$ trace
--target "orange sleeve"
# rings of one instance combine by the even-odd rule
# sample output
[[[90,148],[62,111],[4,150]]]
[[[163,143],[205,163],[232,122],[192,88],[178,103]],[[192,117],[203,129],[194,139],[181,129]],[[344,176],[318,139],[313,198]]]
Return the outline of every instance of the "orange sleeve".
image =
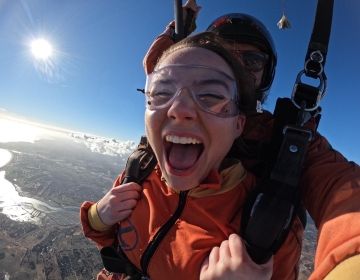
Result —
[[[174,32],[174,22],[170,22],[163,33],[159,35],[151,45],[146,54],[143,60],[143,64],[144,70],[146,74],[150,74],[154,69],[156,65],[158,60],[161,56],[168,48],[174,44],[174,41],[172,37],[172,33]]]
[[[356,163],[347,161],[341,154],[333,149],[325,138],[318,134],[313,143],[310,145],[302,180],[302,194],[304,198],[305,206],[314,220],[318,230],[318,239],[315,260],[315,269],[309,280],[322,279],[340,263],[353,256],[360,254],[360,168]]]

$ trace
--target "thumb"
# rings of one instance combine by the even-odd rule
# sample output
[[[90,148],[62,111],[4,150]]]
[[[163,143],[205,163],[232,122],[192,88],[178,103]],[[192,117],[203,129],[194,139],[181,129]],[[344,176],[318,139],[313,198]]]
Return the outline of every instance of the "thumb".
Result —
[[[242,256],[243,260],[249,264],[250,266],[251,267],[256,270],[261,271],[261,275],[262,275],[267,278],[265,279],[270,279],[272,275],[273,271],[273,255],[266,263],[262,264],[259,264],[255,263],[247,252],[245,244],[243,244],[244,251],[243,249],[242,252]]]
[[[255,266],[259,268],[264,269],[269,268],[273,266],[273,256],[266,262],[262,264],[259,264],[254,261],[249,254],[246,248],[245,244],[243,244],[242,256],[244,260],[245,260],[249,263],[251,263],[255,268]]]
[[[262,269],[272,268],[273,264],[273,257],[270,258],[266,263],[262,264],[261,265],[254,262],[248,253],[247,250],[245,243],[242,240],[239,235],[235,234],[231,234],[229,237],[229,246],[232,257],[233,256],[241,258],[245,262],[249,264],[253,267],[255,268]]]

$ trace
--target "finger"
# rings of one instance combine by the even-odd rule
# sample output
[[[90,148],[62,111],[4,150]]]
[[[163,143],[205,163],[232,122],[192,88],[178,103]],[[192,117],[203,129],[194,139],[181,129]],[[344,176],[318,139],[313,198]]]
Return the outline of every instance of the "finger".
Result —
[[[120,212],[126,210],[130,210],[134,209],[137,204],[138,201],[135,199],[128,199],[130,200],[123,201],[118,205],[115,207],[115,211],[118,212]]]
[[[196,2],[195,0],[189,0],[184,4],[183,8],[188,8],[194,11],[195,12],[197,12],[199,7]]]
[[[268,262],[262,265],[263,267],[264,274],[270,279],[271,275],[272,277],[273,271],[273,255]]]
[[[101,219],[105,224],[112,224],[119,221],[123,220],[129,216],[133,211],[137,204],[137,200],[133,199],[134,200],[128,200],[117,205],[110,207],[107,212],[102,211],[98,209],[98,212]]]
[[[113,194],[112,201],[113,199],[114,203],[120,203],[127,200],[132,199],[136,199],[137,201],[140,197],[140,193],[137,191],[127,191],[125,192]]]
[[[266,263],[262,264],[258,264],[254,262],[248,253],[244,244],[240,238],[241,243],[242,251],[241,249],[242,258],[242,262],[247,263],[251,267],[254,269],[263,271],[263,274],[266,275],[270,275],[271,278],[273,267],[273,255]]]
[[[184,7],[188,7],[189,5],[193,5],[192,1],[193,2],[195,1],[193,0],[187,0],[184,5]]]
[[[209,266],[213,266],[216,265],[219,260],[219,252],[220,248],[218,247],[213,247],[210,253],[209,258]]]
[[[113,193],[119,193],[131,190],[138,191],[142,191],[142,186],[139,185],[139,184],[132,182],[121,185],[115,186],[112,190]]]
[[[127,192],[114,194],[110,194],[104,197],[104,199],[103,199],[98,202],[99,208],[103,209],[104,207],[108,207],[116,211],[120,208],[122,207],[123,203],[129,200],[133,200],[138,201],[140,197],[140,193],[136,191],[129,191]]]
[[[240,243],[240,245],[242,249],[238,251],[241,252],[241,256],[242,260],[250,265],[254,268],[258,269],[262,269],[264,267],[272,267],[272,256],[269,261],[264,264],[258,264],[255,262],[253,260],[248,253],[245,245],[240,238],[241,245]]]
[[[225,240],[221,243],[219,251],[219,256],[220,260],[225,260],[232,256],[231,255],[229,247],[229,241],[227,240]]]
[[[229,237],[229,248],[231,256],[242,259],[243,253],[244,250],[246,254],[246,248],[243,243],[239,235],[235,234],[231,234]]]

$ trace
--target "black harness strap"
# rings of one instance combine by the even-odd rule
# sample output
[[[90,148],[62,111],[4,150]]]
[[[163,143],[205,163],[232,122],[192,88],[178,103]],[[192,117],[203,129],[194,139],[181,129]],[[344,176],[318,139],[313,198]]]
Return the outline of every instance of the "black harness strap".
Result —
[[[318,0],[315,22],[305,58],[304,70],[300,71],[296,79],[292,95],[294,105],[299,109],[301,109],[301,102],[305,100],[306,102],[304,110],[307,111],[312,111],[316,109],[321,99],[325,94],[327,83],[327,78],[324,71],[330,36],[332,21],[334,0]],[[300,78],[304,75],[314,79],[319,79],[319,85],[316,87],[303,83]]]
[[[313,30],[305,59],[305,68],[306,74],[310,76],[315,78],[321,74],[320,70],[324,67],[326,61],[326,57],[327,53],[331,30],[333,12],[333,8],[334,0],[318,0],[314,25]],[[322,61],[317,60],[311,57],[318,52],[320,52],[322,56]],[[321,69],[316,64],[321,63]],[[315,60],[315,63],[311,63],[311,62]]]
[[[157,163],[156,158],[145,136],[143,136],[137,148],[129,157],[126,164],[124,177],[123,178],[121,184],[124,184],[130,182],[134,182],[141,184],[150,174],[154,169]],[[131,280],[135,280],[146,279],[146,276],[133,264],[115,243],[112,247],[105,247],[100,250],[100,254],[103,262],[104,268],[110,272],[115,273],[123,273],[129,276]]]
[[[269,157],[269,165],[273,167],[270,172],[257,186],[249,198],[243,211],[242,226],[242,236],[245,241],[248,253],[257,264],[265,263],[272,255],[276,253],[286,238],[291,226],[293,219],[297,215],[305,227],[306,223],[306,217],[300,203],[298,184],[301,176],[301,172],[308,145],[313,133],[312,131],[295,125],[298,118],[298,111],[289,98],[279,98],[276,107],[274,114],[275,119],[271,147],[274,149]]]
[[[100,250],[100,254],[103,262],[104,267],[108,272],[115,273],[122,273],[130,277],[131,280],[138,280],[143,279],[144,275],[127,257],[122,251],[118,251],[113,247],[105,247]]]

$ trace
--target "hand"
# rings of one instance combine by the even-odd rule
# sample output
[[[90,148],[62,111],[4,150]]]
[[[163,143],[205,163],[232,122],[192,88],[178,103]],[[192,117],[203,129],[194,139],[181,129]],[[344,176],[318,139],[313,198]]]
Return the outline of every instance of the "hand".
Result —
[[[98,201],[97,206],[97,211],[100,218],[104,224],[111,226],[118,222],[123,220],[129,217],[136,205],[142,191],[142,187],[136,183],[130,182],[132,183],[128,183],[114,187],[107,193],[106,193],[104,197]]]
[[[270,279],[272,275],[273,265],[273,257],[267,263],[260,265],[254,263],[246,252],[246,248],[243,244],[241,238],[236,234],[231,234],[228,240],[224,240],[219,247],[214,247],[211,251],[209,255],[205,260],[202,265],[200,273],[200,280],[218,280],[222,279],[233,280],[243,279],[264,280]]]
[[[196,19],[201,8],[201,7],[197,5],[195,0],[187,0],[183,7],[183,16],[185,37],[191,34],[196,28]],[[194,13],[193,17],[190,17],[187,21],[187,15],[190,10],[192,10]]]
[[[201,6],[198,6],[196,2],[196,0],[187,0],[185,4],[183,5],[183,9],[186,14],[186,9],[190,9],[194,11],[196,15],[196,17],[201,8]]]

